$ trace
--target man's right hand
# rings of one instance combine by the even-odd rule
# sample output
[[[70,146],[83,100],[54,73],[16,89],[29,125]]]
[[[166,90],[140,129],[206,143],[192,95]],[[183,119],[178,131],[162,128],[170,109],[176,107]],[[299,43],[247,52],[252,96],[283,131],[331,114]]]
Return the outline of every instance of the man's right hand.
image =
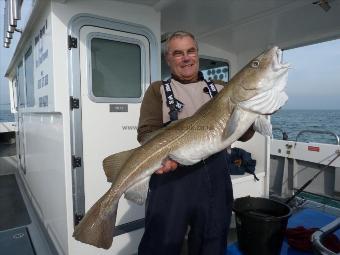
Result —
[[[167,173],[171,171],[173,171],[178,167],[178,163],[176,161],[169,159],[165,159],[162,163],[162,167],[155,171],[156,174],[160,174]]]

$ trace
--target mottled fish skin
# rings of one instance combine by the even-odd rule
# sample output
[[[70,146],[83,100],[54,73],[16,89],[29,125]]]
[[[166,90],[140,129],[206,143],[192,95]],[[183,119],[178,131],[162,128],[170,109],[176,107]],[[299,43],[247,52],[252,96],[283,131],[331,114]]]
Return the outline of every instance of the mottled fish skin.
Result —
[[[270,114],[281,108],[287,99],[284,89],[286,81],[288,66],[281,64],[281,50],[274,47],[254,59],[232,78],[228,85],[219,92],[217,96],[201,107],[193,116],[179,121],[165,128],[143,145],[133,150],[127,161],[123,163],[110,188],[90,209],[82,220],[75,228],[73,235],[79,241],[106,249],[111,248],[119,198],[127,189],[149,176],[161,166],[162,159],[171,158],[184,165],[191,165],[211,155],[228,147],[240,137],[255,121],[258,116],[264,114]]]

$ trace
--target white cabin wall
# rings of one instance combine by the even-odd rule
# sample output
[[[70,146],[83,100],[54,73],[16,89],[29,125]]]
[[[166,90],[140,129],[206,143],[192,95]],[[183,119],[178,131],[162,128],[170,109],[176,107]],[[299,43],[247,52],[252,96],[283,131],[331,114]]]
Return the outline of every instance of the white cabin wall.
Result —
[[[52,239],[59,254],[64,254],[67,249],[66,213],[65,192],[65,185],[64,148],[63,139],[64,135],[63,124],[63,119],[61,113],[33,113],[23,115],[25,141],[26,161],[26,175],[20,172],[27,190],[29,191],[29,196],[37,212],[47,231]]]
[[[252,159],[256,160],[255,172],[257,176],[260,180],[256,181],[252,175],[248,176],[242,180],[242,178],[238,178],[241,180],[237,180],[237,176],[233,176],[234,198],[248,195],[255,196],[268,196],[269,192],[269,175],[268,175],[270,167],[269,163],[270,157],[270,138],[257,133],[255,133],[253,137],[247,142],[242,142],[238,141],[234,143],[232,147],[242,148],[243,149],[251,154]],[[242,184],[243,181],[246,184]]]
[[[55,87],[55,110],[63,113],[64,144],[65,172],[65,178],[63,181],[65,184],[65,200],[67,211],[67,226],[66,235],[68,246],[64,254],[98,254],[99,249],[77,241],[72,237],[73,229],[73,215],[72,180],[71,151],[71,137],[70,132],[71,128],[70,119],[69,101],[70,93],[70,83],[68,59],[70,52],[67,45],[68,26],[70,21],[75,15],[88,13],[88,14],[102,17],[125,21],[146,26],[155,34],[158,42],[160,42],[160,14],[150,7],[125,3],[112,1],[75,0],[62,2],[58,1],[52,1],[52,21],[53,41],[52,45],[53,51],[53,60],[54,72],[53,76]],[[136,244],[131,245],[127,239],[119,236],[115,238],[115,249],[128,254],[135,248]],[[105,251],[100,249],[100,254],[117,254],[111,250]],[[106,123],[97,123],[104,126]],[[158,53],[160,60],[160,47]],[[160,68],[158,76],[160,80]],[[71,75],[81,75],[73,73]]]

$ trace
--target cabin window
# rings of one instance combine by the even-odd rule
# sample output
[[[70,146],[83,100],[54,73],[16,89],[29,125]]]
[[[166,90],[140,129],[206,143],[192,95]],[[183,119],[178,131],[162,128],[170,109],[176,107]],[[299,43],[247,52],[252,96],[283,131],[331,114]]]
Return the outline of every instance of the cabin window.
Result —
[[[223,81],[228,82],[229,78],[229,65],[228,63],[224,61],[214,60],[206,58],[200,58],[200,67],[205,79],[210,80],[219,80]]]
[[[26,91],[25,87],[24,78],[23,64],[22,62],[18,65],[17,74],[17,78],[18,96],[18,104],[19,108],[24,108],[26,104]]]
[[[25,74],[26,92],[26,96],[27,106],[29,107],[33,107],[35,103],[34,88],[34,69],[33,71],[34,66],[33,59],[32,49],[31,46],[25,55]]]
[[[91,41],[91,53],[92,75],[92,95],[96,98],[140,98],[142,93],[141,82],[141,47],[137,44],[121,41],[117,41],[100,38],[93,38]]]

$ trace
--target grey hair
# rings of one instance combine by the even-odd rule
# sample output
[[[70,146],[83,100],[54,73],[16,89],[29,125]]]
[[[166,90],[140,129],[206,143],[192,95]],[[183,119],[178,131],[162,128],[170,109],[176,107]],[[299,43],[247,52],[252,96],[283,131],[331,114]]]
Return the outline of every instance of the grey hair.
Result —
[[[198,51],[198,43],[193,34],[189,32],[179,30],[172,33],[167,34],[166,36],[166,40],[164,46],[164,55],[166,56],[169,50],[169,47],[170,41],[174,39],[175,38],[179,38],[188,37],[192,38],[194,42],[197,49]]]

